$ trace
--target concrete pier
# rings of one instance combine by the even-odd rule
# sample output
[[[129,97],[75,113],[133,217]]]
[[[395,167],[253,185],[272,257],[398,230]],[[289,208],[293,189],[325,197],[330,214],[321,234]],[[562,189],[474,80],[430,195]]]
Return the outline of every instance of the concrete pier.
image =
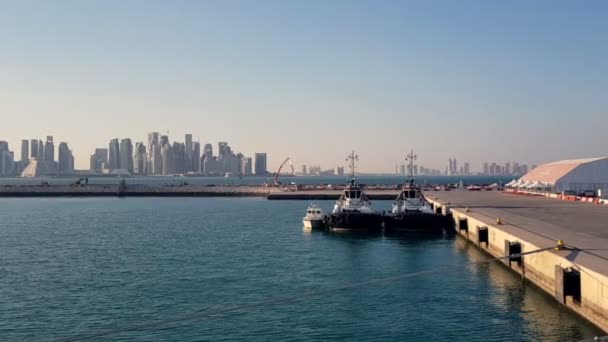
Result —
[[[4,187],[0,188],[0,197],[110,197],[114,196],[135,197],[262,197],[266,197],[272,193],[280,190],[275,188],[271,188],[247,186],[211,186],[189,185],[174,186],[162,185],[130,185],[122,189],[117,185],[90,185],[76,186],[72,185],[60,186],[22,186]]]
[[[473,192],[465,191],[451,191],[426,193],[428,199],[434,206],[437,212],[451,213],[457,233],[494,257],[500,257],[528,252],[557,245],[557,240],[563,240],[568,248],[561,250],[552,250],[504,260],[505,265],[550,294],[559,302],[576,312],[608,333],[608,206],[585,203],[562,201],[550,198],[525,196],[492,191]]]
[[[270,200],[338,200],[344,191],[341,190],[311,190],[307,191],[276,192],[270,194],[266,197]],[[394,200],[400,192],[393,190],[371,190],[364,193],[372,200]]]

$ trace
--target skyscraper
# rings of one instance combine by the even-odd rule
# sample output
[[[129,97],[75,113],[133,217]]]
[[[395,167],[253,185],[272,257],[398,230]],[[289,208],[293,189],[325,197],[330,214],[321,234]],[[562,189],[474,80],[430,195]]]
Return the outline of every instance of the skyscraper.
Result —
[[[53,137],[51,136],[47,136],[47,139],[45,145],[44,143],[43,160],[48,163],[49,166],[53,164],[55,159],[54,156],[54,148]]]
[[[194,149],[192,138],[192,134],[185,134],[184,153],[184,163],[183,168],[184,168],[183,172],[188,172],[193,171],[193,147]]]
[[[90,162],[90,170],[93,171],[100,171],[104,169],[104,168],[108,168],[108,149],[104,148],[97,148],[94,153],[95,154],[91,155]]]
[[[244,176],[248,176],[252,175],[252,170],[253,172],[252,165],[252,158],[247,157],[243,157],[242,162],[242,175]]]
[[[146,175],[147,157],[146,152],[146,148],[143,142],[138,142],[136,144],[133,156],[133,173],[139,175]]]
[[[120,164],[120,148],[119,144],[118,139],[112,139],[109,144],[109,150],[108,148],[109,154],[108,166],[109,170],[120,169],[121,165]]]
[[[31,158],[35,159],[40,157],[38,153],[38,140],[36,139],[31,139],[30,143],[31,147]]]
[[[67,143],[61,141],[58,148],[58,170],[64,172],[70,172],[74,170],[74,158],[72,152],[69,148]]]
[[[213,148],[212,144],[206,144],[204,145],[203,156],[213,156]]]
[[[185,143],[174,142],[171,149],[172,151],[172,167],[173,173],[182,173],[187,172],[186,168]]]
[[[267,167],[267,154],[265,153],[255,153],[255,175],[259,176],[262,175],[266,175],[268,174]]]
[[[12,152],[10,152],[8,142],[4,141],[0,141],[0,175],[4,176],[8,176],[13,174],[15,166],[14,160],[14,156]]]
[[[168,142],[168,139],[166,144],[162,145],[161,149],[162,169],[162,175],[170,175],[174,173],[173,166],[173,159],[171,146]]]
[[[133,146],[131,140],[128,138],[121,140],[120,144],[119,157],[120,161],[119,162],[120,168],[127,170],[129,173],[133,173]]]
[[[157,132],[149,132],[148,135],[147,156],[148,160],[147,161],[146,174],[156,174],[160,175],[162,167],[161,165],[160,144],[160,134]],[[153,164],[157,161],[157,165]],[[155,158],[157,154],[158,158]]]
[[[27,140],[22,140],[21,145],[21,162],[24,163],[29,161],[29,141]]]
[[[195,172],[200,172],[200,160],[201,154],[200,143],[198,142],[194,142],[193,145],[193,149],[191,159],[191,170]]]
[[[162,147],[168,144],[169,144],[169,137],[166,135],[162,135],[161,137],[160,135],[160,140],[159,142],[161,146]]]
[[[151,145],[151,150],[149,151],[150,159],[150,168],[148,171],[149,174],[157,175],[161,175],[162,173],[162,159],[161,148],[160,144],[155,144]]]
[[[44,160],[44,144],[42,140],[38,140],[38,150],[37,154],[39,159]]]

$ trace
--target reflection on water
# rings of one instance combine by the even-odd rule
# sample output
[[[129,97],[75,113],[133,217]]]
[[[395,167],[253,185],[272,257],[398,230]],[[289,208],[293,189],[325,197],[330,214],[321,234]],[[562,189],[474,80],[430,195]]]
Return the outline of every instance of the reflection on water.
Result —
[[[483,252],[463,239],[459,238],[454,245],[457,250],[466,254],[471,261],[468,269],[471,275],[481,279],[487,279],[492,286],[486,291],[480,294],[486,305],[490,305],[501,311],[503,315],[491,318],[491,322],[496,325],[505,325],[505,329],[512,324],[512,320],[507,318],[511,316],[513,312],[519,312],[517,320],[521,321],[523,331],[535,340],[544,341],[577,341],[594,334],[600,333],[594,325],[581,319],[578,315],[557,303],[554,298],[507,267],[499,261],[486,263],[483,261],[492,260],[491,256]]]

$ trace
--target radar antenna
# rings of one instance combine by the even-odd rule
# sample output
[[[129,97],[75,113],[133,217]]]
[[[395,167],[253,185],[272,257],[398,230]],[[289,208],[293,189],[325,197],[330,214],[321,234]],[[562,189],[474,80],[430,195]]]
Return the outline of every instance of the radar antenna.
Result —
[[[358,161],[358,154],[357,156],[354,150],[348,156],[346,160],[350,162],[349,164],[350,174],[351,179],[354,179],[355,177],[355,171],[356,165],[355,167],[355,162]]]
[[[417,156],[412,149],[408,155],[407,154],[405,159],[408,164],[408,175],[409,179],[408,182],[413,185],[414,179],[413,171],[414,167],[414,162],[417,158]]]

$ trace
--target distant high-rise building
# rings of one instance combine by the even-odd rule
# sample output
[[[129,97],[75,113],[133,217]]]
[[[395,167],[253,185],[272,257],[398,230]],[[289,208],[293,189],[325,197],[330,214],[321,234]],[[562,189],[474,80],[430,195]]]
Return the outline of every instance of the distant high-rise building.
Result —
[[[265,153],[255,153],[255,175],[266,175],[268,174],[267,167],[267,154]]]
[[[192,134],[186,134],[185,136],[184,151],[184,172],[188,172],[193,171],[192,163],[193,159],[193,151],[194,147],[192,138]]]
[[[39,159],[44,160],[44,144],[42,140],[38,140],[38,150],[37,154]]]
[[[512,172],[511,167],[511,165],[508,161],[506,164],[505,162],[504,170],[504,174],[509,175],[512,173],[511,170]]]
[[[109,152],[108,167],[110,170],[119,169],[121,168],[120,159],[120,146],[118,140],[119,139],[112,139],[109,144],[109,148],[108,150]]]
[[[21,162],[24,163],[28,161],[29,161],[29,140],[22,140],[21,145]]]
[[[95,148],[95,152],[92,156],[91,154],[90,163],[90,170],[93,171],[101,171],[105,168],[108,168],[108,149],[104,148],[97,148],[96,150]]]
[[[520,175],[521,173],[521,169],[518,163],[516,162],[514,162],[512,168],[512,174],[516,175]]]
[[[528,166],[526,164],[522,164],[524,165],[521,165],[521,171],[522,175],[524,175],[528,173]]]
[[[146,175],[147,162],[148,158],[146,152],[146,147],[143,142],[138,142],[135,146],[133,157],[133,173],[139,175]]]
[[[200,172],[200,163],[201,151],[201,147],[199,142],[194,142],[193,145],[192,155],[190,160],[191,166],[191,171],[198,172]]]
[[[406,173],[406,165],[404,164],[400,164],[399,167],[399,174],[401,175],[405,175]]]
[[[53,137],[51,136],[47,136],[47,139],[45,145],[44,143],[43,160],[46,162],[50,165],[54,164],[55,159],[54,154],[54,148]]]
[[[133,173],[133,145],[130,139],[126,138],[121,140],[119,150],[119,164],[121,169],[126,169],[129,173]]]
[[[253,168],[252,165],[252,158],[244,157],[242,159],[242,170],[241,174],[244,176],[248,176],[252,175]]]
[[[4,141],[0,141],[0,176],[10,176],[14,174],[15,170],[15,166],[14,157],[13,153],[9,149],[8,142]]]
[[[39,158],[38,151],[38,140],[36,139],[31,139],[30,144],[31,149],[31,153],[30,155],[32,159]]]
[[[488,162],[484,162],[483,167],[483,174],[486,175],[490,174],[490,170]]]
[[[342,166],[337,166],[336,169],[335,174],[338,176],[344,176],[344,167]]]
[[[155,157],[154,151],[158,151],[158,163],[160,163],[160,135],[158,132],[149,132],[148,135],[148,143],[147,147],[148,157],[146,172],[148,174],[161,174],[161,168],[160,164],[156,167],[152,164],[154,164],[153,160]],[[156,169],[159,173],[154,173]],[[153,147],[156,146],[156,148]]]
[[[149,164],[147,172],[148,174],[157,175],[162,175],[162,152],[161,154],[162,147],[158,144],[151,144],[151,148],[148,152],[149,158]]]
[[[72,152],[69,148],[67,143],[61,141],[58,148],[58,170],[62,172],[70,172],[74,171],[74,158]]]
[[[217,158],[211,155],[205,155],[202,157],[201,172],[204,174],[208,176],[219,175],[222,173],[221,172]]]
[[[160,142],[159,142],[161,146],[162,147],[168,144],[169,144],[169,137],[167,135],[164,135],[160,136]]]
[[[173,142],[172,151],[172,159],[173,157],[172,165],[172,169],[174,173],[182,173],[187,172],[186,168],[185,144],[177,142]]]
[[[164,175],[170,175],[174,173],[173,164],[173,158],[171,145],[169,144],[167,139],[167,143],[163,144],[161,148],[162,171],[163,176]]]
[[[206,144],[204,145],[203,156],[213,156],[213,148],[212,144]]]
[[[469,162],[465,162],[464,165],[464,166],[463,170],[465,175],[469,175],[471,173],[470,170],[470,166]]]
[[[306,165],[302,165],[302,173],[303,175],[307,175],[307,167]]]

